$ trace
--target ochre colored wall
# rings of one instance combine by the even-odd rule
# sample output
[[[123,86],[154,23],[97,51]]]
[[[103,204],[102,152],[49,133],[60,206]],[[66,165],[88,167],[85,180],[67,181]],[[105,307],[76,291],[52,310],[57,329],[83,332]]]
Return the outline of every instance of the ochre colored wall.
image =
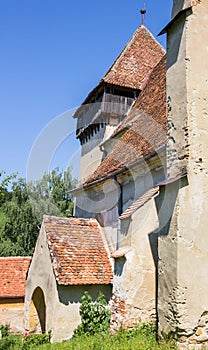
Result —
[[[13,298],[15,299],[10,298],[6,298],[4,299],[0,299],[0,324],[9,324],[10,326],[10,331],[16,333],[22,333],[24,330],[23,324],[24,312],[24,298]]]

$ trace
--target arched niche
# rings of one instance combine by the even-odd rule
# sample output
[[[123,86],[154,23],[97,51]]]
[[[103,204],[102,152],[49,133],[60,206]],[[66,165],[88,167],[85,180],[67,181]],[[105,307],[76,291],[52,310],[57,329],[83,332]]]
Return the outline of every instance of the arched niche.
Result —
[[[45,333],[46,329],[46,307],[44,294],[41,288],[37,287],[33,292],[30,304],[30,320],[29,324],[30,332],[33,333]]]

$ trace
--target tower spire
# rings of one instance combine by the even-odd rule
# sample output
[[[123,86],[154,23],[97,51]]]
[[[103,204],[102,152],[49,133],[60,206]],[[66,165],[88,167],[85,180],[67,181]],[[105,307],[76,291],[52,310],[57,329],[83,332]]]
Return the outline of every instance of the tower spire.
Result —
[[[144,2],[144,7],[140,10],[141,16],[142,14],[142,25],[146,24],[145,23],[145,21],[146,7]]]

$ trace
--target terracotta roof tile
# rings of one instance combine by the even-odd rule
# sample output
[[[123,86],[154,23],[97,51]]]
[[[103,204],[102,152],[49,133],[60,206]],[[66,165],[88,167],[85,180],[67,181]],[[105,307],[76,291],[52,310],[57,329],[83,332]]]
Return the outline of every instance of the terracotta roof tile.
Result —
[[[97,284],[110,284],[113,276],[111,264],[104,244],[98,222],[94,219],[70,218],[63,218],[44,216],[43,225],[47,236],[49,249],[51,255],[53,268],[58,284],[63,285]]]
[[[135,32],[130,40],[121,52],[107,72],[97,85],[89,94],[82,104],[90,103],[92,98],[97,90],[104,86],[104,84],[108,84],[138,90],[142,90],[145,82],[146,82],[151,71],[157,64],[163,56],[165,52],[164,48],[159,44],[150,32],[145,26],[140,26]],[[79,113],[75,112],[75,116],[79,116]]]
[[[150,154],[166,143],[166,56],[164,56],[159,63],[153,70],[146,86],[139,96],[130,112],[121,125],[117,128],[116,132],[123,129],[127,126],[130,127],[124,133],[116,144],[93,174],[83,183],[84,186],[97,180],[101,180],[118,170],[126,169],[137,161]]]
[[[134,89],[142,89],[142,85],[144,82],[148,73],[155,67],[164,54],[164,50],[160,44],[156,40],[145,26],[141,26],[136,30],[131,39],[123,50],[117,58],[111,67],[105,75],[102,80],[106,83],[111,84],[122,86]]]
[[[130,206],[120,215],[119,219],[121,220],[125,219],[129,217],[152,198],[158,193],[159,189],[159,187],[157,186],[155,187],[150,189],[145,193]]]
[[[30,257],[1,257],[0,260],[0,298],[5,298],[24,297],[25,295],[26,275],[31,259]]]

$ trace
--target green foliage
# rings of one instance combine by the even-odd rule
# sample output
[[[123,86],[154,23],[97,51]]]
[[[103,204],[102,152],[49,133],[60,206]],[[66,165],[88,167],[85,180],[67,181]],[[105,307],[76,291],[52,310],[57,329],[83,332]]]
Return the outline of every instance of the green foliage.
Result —
[[[21,350],[22,343],[21,340],[21,336],[10,334],[10,335],[5,337],[1,339],[0,340],[0,350]]]
[[[110,350],[172,350],[177,349],[173,342],[167,341],[161,343],[157,343],[156,339],[155,326],[146,324],[132,330],[128,330],[120,329],[119,331],[112,334],[109,332],[105,333],[103,332],[98,334],[90,335],[83,334],[79,336],[74,337],[70,340],[59,343],[38,345],[31,349],[38,350]],[[21,350],[21,347],[16,347],[15,350]]]
[[[73,205],[72,198],[68,191],[76,185],[76,181],[71,178],[71,171],[69,168],[62,174],[57,167],[50,174],[45,174],[41,180],[36,182],[26,183],[26,180],[22,178],[17,178],[17,173],[10,176],[5,176],[3,172],[0,172],[0,178],[2,177],[0,184],[0,256],[23,256],[32,254],[40,227],[43,215],[71,216],[73,211]]]
[[[49,344],[50,342],[50,332],[47,334],[35,334],[27,336],[23,338],[22,337],[21,335],[15,335],[11,334],[1,339],[0,340],[0,350],[30,350],[34,349],[38,350],[39,348],[45,344]]]
[[[52,344],[46,343],[41,343],[42,339],[42,335],[38,336],[40,341],[37,345],[34,335],[28,336],[34,339],[27,342],[28,348],[24,348],[26,343],[21,336],[15,335],[10,335],[0,340],[0,350],[37,350],[110,350],[176,350],[177,348],[174,342],[166,340],[160,343],[156,342],[156,333],[155,324],[146,324],[131,330],[125,330],[121,328],[120,330],[112,334],[110,332],[104,333],[104,332],[92,335],[88,335],[84,334],[74,337],[70,340]]]
[[[30,198],[30,203],[37,218],[41,221],[42,219],[43,213],[49,215],[55,215],[68,217],[72,216],[73,212],[73,206],[72,197],[69,191],[76,186],[76,180],[72,178],[71,174],[71,170],[69,167],[65,172],[61,173],[58,168],[56,168],[50,173],[44,174],[41,180],[36,182],[27,184],[27,188]]]
[[[85,292],[81,299],[80,314],[82,322],[77,328],[74,333],[76,337],[77,336],[83,334],[91,335],[96,333],[105,332],[109,331],[110,321],[110,311],[106,300],[104,294],[100,293],[99,294],[95,302],[93,302],[91,297],[88,292]]]
[[[4,337],[8,336],[9,332],[10,326],[9,324],[2,324],[1,326],[0,324],[0,329],[2,337]]]
[[[12,174],[8,176],[6,176],[4,171],[0,171],[0,176],[2,179],[1,183],[0,184],[0,207],[7,201],[11,198],[10,191],[9,193],[8,187],[9,185],[16,176],[16,174]]]
[[[21,350],[38,349],[40,345],[41,345],[45,344],[50,343],[50,332],[47,334],[37,334],[29,335],[25,337],[24,336],[23,342],[23,346],[22,344]]]

